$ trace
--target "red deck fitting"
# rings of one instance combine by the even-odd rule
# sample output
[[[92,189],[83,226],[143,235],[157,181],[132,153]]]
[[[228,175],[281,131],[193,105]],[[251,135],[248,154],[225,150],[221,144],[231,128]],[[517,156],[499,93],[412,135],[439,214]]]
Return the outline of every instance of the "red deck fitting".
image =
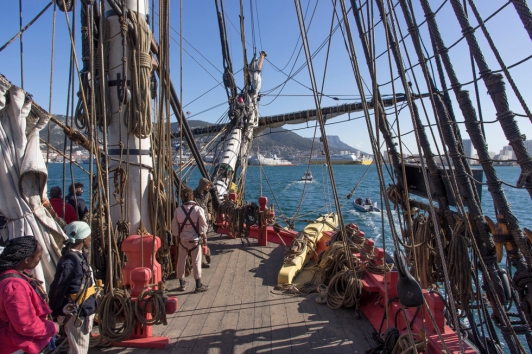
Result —
[[[394,299],[397,295],[396,285],[398,274],[396,271],[386,273],[386,278],[382,275],[372,273],[366,270],[365,275],[362,281],[364,288],[361,301],[361,309],[364,314],[372,324],[374,328],[378,331],[381,325],[385,311],[385,286],[387,286],[389,303],[388,308],[389,318],[384,320],[382,326],[381,333],[384,333],[388,327],[395,327],[399,329],[400,333],[405,333],[407,329],[404,316],[401,312],[401,306],[398,299]],[[421,332],[424,325],[426,331],[427,347],[427,353],[440,353],[445,352],[444,345],[438,335],[430,318],[429,314],[425,313],[426,310],[423,305],[416,317],[416,308],[407,308],[405,312],[408,322],[414,321],[411,326],[413,335],[418,336]],[[445,320],[443,315],[444,303],[439,294],[429,292],[423,289],[423,294],[447,347],[451,353],[460,353],[460,347],[459,338],[455,331],[445,324]],[[466,353],[477,353],[474,349],[469,346],[467,342],[461,341]]]
[[[132,301],[135,301],[144,289],[149,290],[149,284],[161,284],[162,280],[162,271],[161,266],[152,255],[160,248],[161,242],[157,236],[147,235],[133,235],[126,238],[122,243],[122,249],[126,255],[128,261],[123,270],[123,281],[125,286],[129,286],[131,290]],[[136,320],[135,328],[129,339],[119,342],[112,342],[113,346],[163,349],[169,344],[170,340],[168,337],[153,337],[153,326],[143,325],[140,321]],[[169,314],[176,313],[178,306],[178,299],[175,297],[168,297],[165,306],[165,312]],[[149,321],[152,319],[151,312],[151,307],[149,303],[146,307],[145,319]],[[153,279],[152,276],[152,268],[153,270]]]

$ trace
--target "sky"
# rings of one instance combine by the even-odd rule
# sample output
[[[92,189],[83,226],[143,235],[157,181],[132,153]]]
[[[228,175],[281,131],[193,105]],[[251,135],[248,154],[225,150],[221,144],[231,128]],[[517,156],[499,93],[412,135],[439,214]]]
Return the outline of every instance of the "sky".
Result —
[[[268,54],[262,73],[262,94],[259,110],[261,117],[315,108],[304,51],[301,49],[300,30],[294,2],[286,0],[244,0],[247,61],[263,50]],[[216,10],[212,0],[182,1],[183,23],[180,23],[180,1],[173,0],[169,11],[171,20],[170,72],[175,87],[182,99],[184,110],[191,113],[189,118],[215,123],[227,112],[227,96],[222,83],[222,57]],[[39,105],[55,114],[65,114],[67,109],[69,54],[71,43],[65,14],[57,10],[55,32],[52,31],[54,14],[52,5],[22,36],[23,51],[19,38],[0,52],[0,72],[16,85],[24,87]],[[323,91],[322,107],[358,101],[360,96],[340,28],[334,32],[328,48],[328,38],[333,18],[332,1],[300,0],[308,32],[310,52],[317,54],[313,59],[314,73],[318,87]],[[517,15],[511,3],[486,23],[506,66],[511,65],[532,55],[532,43]],[[337,135],[344,142],[363,151],[372,152],[364,115],[360,112],[332,119],[326,129],[327,135]],[[382,96],[406,92],[400,80],[394,81],[394,86],[385,83],[398,74],[395,63],[389,61],[382,24],[377,24],[375,32],[375,52],[382,55],[377,61],[377,76]],[[239,29],[239,2],[225,0],[226,23],[236,83],[240,88],[244,85],[241,71],[243,60]],[[436,18],[446,45],[449,46],[461,37],[461,30],[449,2],[442,0],[430,0],[434,10],[444,3]],[[3,0],[0,15],[3,30],[0,34],[0,46],[9,41],[20,29],[19,2],[14,0]],[[473,79],[470,55],[465,39],[449,51],[459,79],[463,84]],[[530,95],[530,83],[532,79],[531,60],[511,69],[512,76],[526,100]],[[508,143],[498,122],[485,125],[489,151],[497,152]],[[350,13],[349,18],[362,78],[370,89],[371,82],[353,17]],[[24,0],[22,6],[22,22],[24,27],[50,2],[46,0]],[[497,118],[483,81],[479,81],[478,89],[484,121],[493,122]],[[482,17],[486,18],[507,2],[501,0],[477,1],[476,5]],[[415,93],[427,93],[426,83],[418,66],[408,74]],[[493,71],[501,69],[479,29],[476,33],[490,67]],[[413,130],[408,109],[402,109],[398,117],[400,133],[404,134]],[[407,51],[401,45],[405,66],[418,61],[409,37],[405,42]],[[424,122],[434,122],[430,101],[417,101]],[[309,138],[314,135],[314,124],[284,127]],[[516,117],[522,134],[532,139],[532,129],[528,118]],[[404,149],[413,153],[417,152],[415,135],[410,133],[403,136]],[[525,113],[509,86],[506,85],[511,109],[517,113]],[[78,67],[82,67],[78,16],[74,36],[76,42]],[[426,24],[420,30],[427,51],[433,55]],[[417,0],[412,0],[417,23],[425,20]],[[398,25],[404,35],[407,31],[402,13],[397,11]],[[158,2],[155,0],[155,35],[158,39]],[[184,44],[182,61],[179,43],[181,26]],[[464,87],[475,97],[475,87],[470,84]],[[463,139],[467,137],[466,128],[460,125]],[[454,102],[458,122],[463,121]],[[23,62],[24,86],[21,77],[21,62]],[[364,95],[370,97],[370,90],[366,89]],[[75,24],[70,16],[70,29]],[[432,60],[432,70],[437,71]],[[392,110],[390,120],[395,120]],[[335,17],[332,27],[338,23]]]

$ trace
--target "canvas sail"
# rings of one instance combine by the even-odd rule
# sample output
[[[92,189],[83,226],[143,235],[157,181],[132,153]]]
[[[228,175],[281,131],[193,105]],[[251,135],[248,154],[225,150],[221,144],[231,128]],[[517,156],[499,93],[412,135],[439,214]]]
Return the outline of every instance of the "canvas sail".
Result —
[[[35,237],[43,249],[42,260],[34,271],[35,276],[49,286],[55,273],[55,266],[60,256],[60,252],[55,239],[62,240],[67,238],[61,228],[44,207],[43,202],[46,198],[46,186],[48,175],[39,144],[39,131],[46,126],[50,118],[49,114],[32,104],[31,98],[21,89],[13,85],[0,75],[0,186],[0,216],[3,225],[0,229],[0,237],[4,242],[12,238],[31,235]]]

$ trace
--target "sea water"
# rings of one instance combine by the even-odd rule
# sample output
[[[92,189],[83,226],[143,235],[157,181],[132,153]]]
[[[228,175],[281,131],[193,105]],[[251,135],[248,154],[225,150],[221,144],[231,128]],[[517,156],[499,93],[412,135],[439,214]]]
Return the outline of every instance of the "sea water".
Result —
[[[274,204],[278,223],[284,227],[290,221],[299,230],[311,220],[322,214],[336,210],[328,167],[321,165],[300,165],[296,166],[250,166],[247,173],[245,201],[258,203],[260,195],[268,197],[268,204]],[[369,237],[373,238],[381,248],[384,244],[388,250],[393,251],[393,245],[390,226],[380,192],[380,185],[376,165],[333,165],[334,178],[343,217],[345,223],[355,223]],[[71,170],[69,164],[51,164],[48,168],[48,189],[54,186],[65,188],[64,195],[68,194],[68,188],[73,180],[84,184],[84,200],[89,203],[89,175],[73,164]],[[532,214],[528,212],[530,197],[524,189],[511,188],[505,185],[504,190],[513,212],[519,220],[521,227],[532,228]],[[499,179],[511,186],[515,186],[521,171],[519,167],[509,166],[495,166]],[[359,212],[353,209],[353,200],[359,197],[364,198],[369,197],[372,201],[377,203],[382,212]],[[495,220],[493,201],[483,178],[481,204],[484,214]],[[186,182],[192,189],[196,188],[201,176],[197,170],[187,175]],[[382,165],[386,189],[392,182],[390,165]],[[400,234],[400,227],[396,211],[391,209],[396,230]],[[314,178],[309,182],[300,179],[307,170],[311,171]],[[356,189],[350,200],[346,197],[356,185]],[[89,172],[89,165],[84,163],[83,168]]]

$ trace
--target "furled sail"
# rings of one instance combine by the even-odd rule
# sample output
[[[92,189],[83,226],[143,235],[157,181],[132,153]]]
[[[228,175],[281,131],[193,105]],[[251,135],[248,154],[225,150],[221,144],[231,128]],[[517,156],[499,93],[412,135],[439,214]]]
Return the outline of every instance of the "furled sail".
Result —
[[[66,239],[65,233],[44,207],[43,203],[46,199],[46,185],[48,177],[47,171],[39,144],[39,131],[48,124],[50,115],[38,107],[34,106],[30,97],[20,88],[13,85],[1,75],[0,77],[0,186],[0,226],[0,238],[4,241],[13,238],[30,235],[35,237],[43,249],[42,260],[34,271],[35,276],[49,285],[53,279],[57,262],[60,256],[60,252],[56,242]]]

